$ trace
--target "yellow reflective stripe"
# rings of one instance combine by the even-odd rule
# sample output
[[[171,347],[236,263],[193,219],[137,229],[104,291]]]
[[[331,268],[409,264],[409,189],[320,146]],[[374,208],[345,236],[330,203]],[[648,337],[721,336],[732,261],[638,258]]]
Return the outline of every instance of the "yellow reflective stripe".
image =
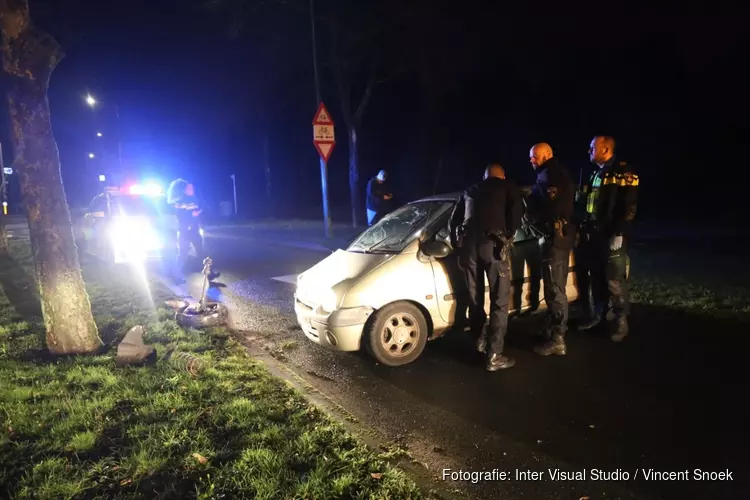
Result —
[[[594,213],[596,204],[596,200],[598,196],[598,190],[596,191],[592,191],[587,198],[587,200],[586,209],[587,213],[592,214]]]
[[[635,174],[611,174],[606,176],[603,181],[603,185],[613,185],[623,187],[637,187],[639,184],[639,176]]]

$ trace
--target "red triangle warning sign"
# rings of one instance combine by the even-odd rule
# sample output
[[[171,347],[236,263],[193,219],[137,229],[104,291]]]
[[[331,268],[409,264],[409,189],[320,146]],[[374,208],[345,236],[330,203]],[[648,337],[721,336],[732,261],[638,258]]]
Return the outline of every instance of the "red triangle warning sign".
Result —
[[[330,157],[332,151],[334,147],[334,143],[330,142],[321,143],[316,141],[314,144],[321,157],[327,162]]]
[[[321,102],[317,110],[313,119],[313,124],[333,124],[333,122],[328,111],[325,106],[323,102]]]

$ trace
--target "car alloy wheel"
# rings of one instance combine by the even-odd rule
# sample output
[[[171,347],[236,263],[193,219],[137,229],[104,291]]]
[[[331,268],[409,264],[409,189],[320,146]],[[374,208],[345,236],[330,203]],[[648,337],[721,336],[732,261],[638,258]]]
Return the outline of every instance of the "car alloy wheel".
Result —
[[[427,342],[428,330],[427,324],[424,316],[420,309],[408,302],[400,302],[388,305],[376,312],[371,319],[368,329],[366,344],[367,349],[379,362],[388,366],[401,366],[412,362],[420,356]]]

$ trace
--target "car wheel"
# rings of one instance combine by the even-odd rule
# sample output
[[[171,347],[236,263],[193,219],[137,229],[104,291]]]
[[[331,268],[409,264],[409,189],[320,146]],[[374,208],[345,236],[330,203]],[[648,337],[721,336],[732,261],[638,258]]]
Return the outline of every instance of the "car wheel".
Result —
[[[383,308],[376,313],[369,324],[366,341],[367,350],[379,362],[387,366],[401,366],[412,362],[420,356],[424,349],[427,342],[428,328],[424,315],[416,306],[403,302],[391,304]]]

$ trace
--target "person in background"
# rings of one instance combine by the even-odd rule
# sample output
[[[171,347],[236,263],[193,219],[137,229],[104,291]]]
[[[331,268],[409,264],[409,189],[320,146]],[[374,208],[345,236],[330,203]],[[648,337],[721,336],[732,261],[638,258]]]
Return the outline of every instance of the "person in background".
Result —
[[[509,252],[515,232],[520,228],[523,209],[520,191],[514,182],[505,179],[505,170],[500,164],[492,164],[486,168],[483,180],[467,189],[464,195],[464,219],[457,232],[462,235],[459,256],[460,266],[464,272],[469,296],[471,329],[477,340],[477,350],[487,355],[487,371],[493,371],[513,367],[516,361],[503,355],[508,322],[511,280]],[[490,318],[488,327],[485,331],[486,314],[484,307],[485,300],[484,285],[485,275],[489,284],[490,300]]]
[[[384,170],[380,170],[377,176],[373,178],[368,182],[367,189],[367,194],[366,205],[368,220],[368,226],[371,226],[392,210],[392,200],[393,196],[391,187],[388,181],[388,173]]]

